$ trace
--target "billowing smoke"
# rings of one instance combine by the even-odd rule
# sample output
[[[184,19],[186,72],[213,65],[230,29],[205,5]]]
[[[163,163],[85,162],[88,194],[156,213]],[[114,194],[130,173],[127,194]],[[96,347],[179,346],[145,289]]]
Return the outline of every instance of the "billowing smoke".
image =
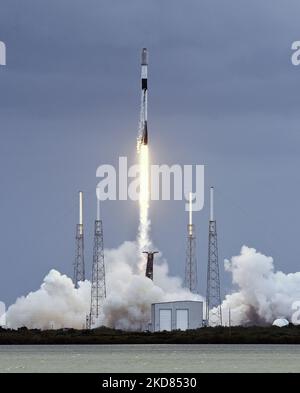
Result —
[[[17,299],[16,303],[10,306],[6,314],[6,322],[8,327],[15,328],[25,326],[29,328],[48,329],[55,329],[65,327],[84,328],[85,316],[89,306],[90,292],[90,282],[81,282],[78,289],[75,288],[71,279],[65,275],[61,275],[57,270],[51,270],[44,279],[44,281],[39,289],[35,292],[31,292],[25,297],[23,296]]]
[[[182,287],[181,279],[169,276],[167,261],[158,256],[155,261],[154,276],[154,283],[139,272],[140,255],[138,242],[125,242],[117,249],[105,251],[105,257],[107,289],[107,296],[104,306],[104,314],[98,324],[126,330],[140,330],[147,329],[150,321],[150,311],[151,303],[164,301],[179,300],[201,300],[200,296],[193,294]],[[17,328],[23,326],[42,329],[55,328],[81,328],[85,326],[86,316],[89,312],[90,302],[90,282],[86,281],[80,284],[78,290],[74,286],[71,279],[52,269],[45,278],[43,283],[37,291],[29,293],[26,297],[21,297],[17,299],[16,303],[9,307],[6,317],[8,327]]]
[[[231,323],[234,325],[259,325],[270,324],[277,318],[285,318],[292,322],[292,317],[295,312],[293,308],[293,303],[300,300],[300,272],[286,274],[280,271],[275,271],[273,259],[258,252],[254,248],[250,248],[243,246],[239,256],[235,256],[229,261],[225,260],[225,269],[232,274],[233,285],[237,285],[238,289],[231,294],[227,295],[222,305],[223,317],[223,323],[228,324],[229,307],[231,311]]]
[[[147,329],[150,318],[150,311],[151,303],[164,301],[187,300],[204,300],[198,295],[193,294],[183,287],[180,277],[170,277],[166,260],[159,255],[155,258],[154,282],[140,273],[139,265],[140,261],[138,242],[124,242],[119,248],[105,251],[106,276],[107,280],[107,296],[104,306],[103,315],[97,324],[127,330],[140,330]],[[300,300],[300,272],[287,274],[274,270],[273,259],[258,252],[254,249],[244,246],[241,250],[241,254],[233,257],[230,261],[225,261],[225,269],[232,274],[233,284],[237,286],[237,291],[227,295],[222,304],[223,323],[228,324],[228,312],[230,307],[232,325],[270,324],[277,318],[285,318],[291,321],[294,314],[293,303]],[[18,299],[8,310],[6,314],[6,322],[8,327],[17,328],[23,326],[42,329],[57,328],[83,328],[90,308],[90,281],[81,282],[78,290],[74,286],[71,279],[55,270],[51,270],[38,290]]]

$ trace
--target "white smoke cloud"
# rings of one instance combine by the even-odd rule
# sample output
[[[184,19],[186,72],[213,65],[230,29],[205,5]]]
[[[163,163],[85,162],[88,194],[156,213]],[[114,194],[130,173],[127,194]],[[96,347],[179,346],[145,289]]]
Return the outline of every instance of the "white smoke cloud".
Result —
[[[231,321],[233,325],[260,324],[271,324],[277,318],[285,318],[291,321],[294,311],[292,306],[295,301],[300,300],[300,272],[286,274],[280,271],[275,271],[273,259],[258,252],[253,248],[243,246],[239,256],[235,256],[229,261],[225,260],[225,269],[232,274],[232,283],[238,286],[238,290],[226,296],[222,304],[223,318],[223,322],[228,323],[229,307],[231,311]]]
[[[138,265],[140,261],[138,247],[136,243],[132,242],[125,242],[116,250],[108,250],[105,255],[107,274],[107,290],[108,296],[104,308],[104,324],[112,327],[129,330],[137,330],[146,328],[150,320],[150,311],[151,303],[175,300],[197,300],[201,299],[199,295],[193,294],[182,286],[182,281],[177,277],[170,277],[167,262],[160,255],[156,255],[154,270],[154,280],[153,282],[142,274],[138,273]]]
[[[139,272],[140,257],[137,242],[124,242],[119,248],[105,251],[106,280],[107,284],[107,296],[104,306],[104,314],[98,324],[126,330],[140,330],[147,329],[150,318],[151,303],[163,301],[182,300],[198,300],[203,299],[198,295],[193,294],[182,286],[182,281],[177,277],[170,277],[167,262],[158,254],[155,260],[154,275],[154,282],[147,278]],[[81,329],[85,324],[86,316],[89,312],[90,302],[90,281],[81,282],[78,289],[75,288],[71,279],[55,270],[51,270],[45,278],[43,283],[38,290],[18,299],[7,311],[7,327],[16,328],[23,326],[42,329],[71,327]]]
[[[89,306],[90,292],[90,283],[86,281],[81,283],[78,289],[75,288],[71,279],[55,270],[51,270],[44,279],[44,281],[39,289],[35,292],[31,292],[25,297],[23,296],[17,299],[16,303],[10,306],[7,311],[6,316],[7,327],[16,328],[24,326],[30,328],[45,329],[71,328],[84,328],[86,312]]]
[[[193,294],[183,287],[181,278],[169,276],[167,261],[159,254],[155,257],[154,282],[144,276],[139,269],[140,259],[138,242],[124,242],[119,248],[105,251],[107,294],[102,316],[97,324],[127,330],[140,330],[147,329],[150,318],[151,304],[156,302],[182,300],[204,300],[201,296]],[[280,271],[275,271],[273,259],[258,252],[254,249],[243,246],[240,255],[232,257],[230,261],[225,261],[225,269],[232,274],[233,284],[237,286],[237,290],[226,296],[222,304],[223,323],[228,325],[228,310],[231,309],[231,321],[233,325],[270,324],[277,318],[287,318],[290,322],[295,311],[292,307],[293,303],[300,300],[300,272],[287,274]],[[52,328],[83,328],[90,308],[90,281],[81,282],[79,288],[75,288],[71,279],[55,270],[51,270],[38,290],[20,298],[7,310],[6,317],[7,326],[13,328],[24,326],[31,328],[47,329]]]

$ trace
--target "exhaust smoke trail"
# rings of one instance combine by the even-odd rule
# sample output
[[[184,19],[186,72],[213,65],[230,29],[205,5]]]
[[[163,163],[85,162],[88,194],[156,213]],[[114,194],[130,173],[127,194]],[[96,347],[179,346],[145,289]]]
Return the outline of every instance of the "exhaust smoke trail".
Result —
[[[138,238],[139,252],[142,254],[143,251],[148,250],[151,245],[150,236],[149,204],[150,197],[149,194],[149,146],[141,144],[138,155],[139,156],[140,176],[140,183],[139,206],[139,219]],[[144,266],[144,258],[142,258],[143,264]]]

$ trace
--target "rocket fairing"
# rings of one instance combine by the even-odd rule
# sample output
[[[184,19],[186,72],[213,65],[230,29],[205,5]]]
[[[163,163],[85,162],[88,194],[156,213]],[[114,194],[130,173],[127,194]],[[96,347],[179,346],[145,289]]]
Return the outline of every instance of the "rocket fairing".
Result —
[[[147,145],[148,143],[147,117],[147,103],[148,85],[147,81],[148,67],[148,53],[146,48],[142,48],[141,65],[141,76],[142,98],[142,109],[140,137],[140,143],[143,145]]]

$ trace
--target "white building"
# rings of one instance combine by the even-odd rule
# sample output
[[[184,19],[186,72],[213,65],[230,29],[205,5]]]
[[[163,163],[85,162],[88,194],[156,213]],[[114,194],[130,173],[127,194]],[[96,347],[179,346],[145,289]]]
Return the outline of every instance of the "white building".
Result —
[[[151,319],[150,330],[154,332],[159,331],[168,331],[180,329],[180,330],[195,329],[203,327],[203,302],[197,301],[176,301],[172,302],[155,303],[151,305]]]

